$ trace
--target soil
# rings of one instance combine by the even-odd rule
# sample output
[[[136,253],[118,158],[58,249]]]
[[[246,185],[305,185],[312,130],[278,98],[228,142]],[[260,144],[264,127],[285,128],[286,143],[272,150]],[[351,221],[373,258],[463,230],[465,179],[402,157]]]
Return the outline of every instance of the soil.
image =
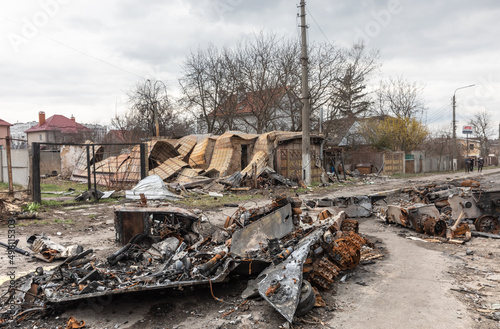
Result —
[[[369,239],[386,256],[341,274],[332,289],[320,293],[327,306],[317,307],[291,325],[265,301],[253,299],[246,301],[240,297],[249,277],[231,276],[228,282],[207,287],[186,288],[116,296],[63,305],[42,319],[24,321],[20,328],[64,328],[70,315],[86,322],[86,328],[328,328],[499,328],[500,306],[500,239],[475,238],[463,245],[417,241],[406,238],[416,236],[416,232],[398,226],[386,224],[376,217],[360,218],[360,233]],[[114,221],[114,208],[122,204],[92,204],[75,206],[39,213],[39,220],[18,220],[15,230],[21,248],[27,249],[26,238],[33,234],[44,234],[63,245],[80,244],[86,249],[93,249],[97,258],[105,257],[121,247],[115,242]],[[363,195],[434,182],[438,183],[453,179],[475,178],[488,188],[495,188],[500,180],[500,169],[490,169],[480,173],[465,174],[461,173],[417,177],[410,179],[370,178],[334,190],[322,189],[320,193],[301,194],[303,200],[325,197]],[[45,268],[56,266],[59,262],[47,263],[16,254],[14,266],[17,278],[41,266]],[[237,209],[228,207],[205,213],[212,224],[219,225]],[[0,250],[0,267],[4,269],[0,275],[0,295],[6,291],[8,259],[6,253]],[[0,241],[7,241],[7,230],[4,226],[0,231]],[[270,198],[246,205],[250,207],[270,203]],[[389,196],[389,202],[403,196]]]

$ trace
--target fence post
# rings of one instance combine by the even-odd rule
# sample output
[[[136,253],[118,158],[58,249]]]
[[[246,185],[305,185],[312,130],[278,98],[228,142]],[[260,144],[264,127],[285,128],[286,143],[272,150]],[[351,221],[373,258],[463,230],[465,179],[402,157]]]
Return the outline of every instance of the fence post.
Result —
[[[91,176],[90,159],[90,145],[86,145],[87,164],[87,186],[89,192],[91,189]]]
[[[14,192],[13,190],[13,186],[12,167],[11,146],[11,138],[12,137],[8,136],[6,138],[6,146],[7,164],[8,170],[9,190],[9,195],[12,196]]]
[[[3,171],[3,149],[1,145],[0,147],[0,182],[4,182]]]
[[[34,142],[32,144],[32,191],[33,195],[32,196],[33,202],[41,204],[41,199],[40,176],[40,143]]]
[[[146,144],[142,143],[140,145],[140,158],[141,176],[141,180],[145,178],[146,178],[146,150],[145,145]]]

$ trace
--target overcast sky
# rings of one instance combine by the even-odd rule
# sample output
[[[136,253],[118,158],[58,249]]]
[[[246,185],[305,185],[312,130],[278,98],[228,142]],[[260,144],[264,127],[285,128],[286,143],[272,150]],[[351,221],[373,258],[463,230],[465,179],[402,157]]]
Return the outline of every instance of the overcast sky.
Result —
[[[114,0],[105,1],[42,0],[37,1],[3,1],[0,17],[1,44],[0,61],[0,118],[12,123],[38,120],[38,111],[45,111],[47,117],[56,114],[76,117],[77,122],[109,124],[112,117],[127,111],[126,94],[141,79],[159,79],[165,81],[172,94],[176,93],[181,63],[189,52],[212,43],[217,46],[232,46],[243,37],[266,31],[298,39],[298,1],[282,0],[194,0],[148,1]],[[336,43],[348,47],[361,37],[370,48],[380,49],[381,77],[402,76],[411,81],[422,82],[425,86],[423,97],[428,107],[426,118],[428,124],[434,126],[451,125],[452,116],[451,99],[456,89],[471,84],[476,86],[456,91],[458,132],[472,114],[483,109],[490,111],[496,127],[500,120],[500,2],[492,0],[465,1],[367,0],[358,1],[308,0],[307,4],[308,40]]]

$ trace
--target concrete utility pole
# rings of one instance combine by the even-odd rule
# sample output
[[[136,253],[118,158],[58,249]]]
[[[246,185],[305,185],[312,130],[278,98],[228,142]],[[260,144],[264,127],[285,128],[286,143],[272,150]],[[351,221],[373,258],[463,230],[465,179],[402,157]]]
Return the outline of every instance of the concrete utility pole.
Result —
[[[457,88],[454,92],[452,100],[453,115],[452,126],[452,138],[453,142],[452,149],[452,167],[453,171],[457,170],[458,164],[458,162],[456,165],[457,154],[457,150],[456,129],[456,102],[455,95],[458,90],[475,86],[475,84],[474,84],[466,86]]]
[[[305,185],[309,185],[311,182],[311,166],[310,143],[310,105],[308,79],[308,57],[306,33],[306,28],[307,28],[305,16],[305,0],[301,0],[300,5],[302,47],[301,55],[302,77],[302,100],[303,104],[302,113],[302,179]]]

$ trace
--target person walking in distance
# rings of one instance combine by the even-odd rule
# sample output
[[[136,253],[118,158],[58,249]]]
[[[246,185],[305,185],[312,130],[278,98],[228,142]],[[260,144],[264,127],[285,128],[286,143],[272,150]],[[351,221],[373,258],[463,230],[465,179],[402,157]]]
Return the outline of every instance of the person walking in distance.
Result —
[[[482,169],[484,164],[484,160],[483,158],[479,158],[478,163],[478,172],[482,172]]]

